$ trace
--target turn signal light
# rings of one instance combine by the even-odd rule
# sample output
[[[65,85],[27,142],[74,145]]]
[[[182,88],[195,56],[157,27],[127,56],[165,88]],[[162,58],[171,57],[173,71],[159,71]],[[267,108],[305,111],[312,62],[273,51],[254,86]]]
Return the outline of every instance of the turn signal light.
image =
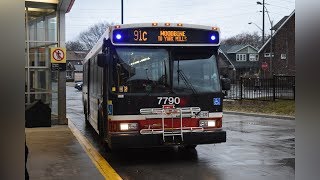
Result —
[[[213,30],[217,31],[219,29],[216,27],[212,27],[212,31]]]

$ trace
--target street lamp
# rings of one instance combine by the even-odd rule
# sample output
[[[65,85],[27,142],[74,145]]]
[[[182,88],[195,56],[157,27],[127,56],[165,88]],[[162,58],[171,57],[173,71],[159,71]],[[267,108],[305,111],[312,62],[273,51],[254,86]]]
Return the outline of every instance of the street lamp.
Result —
[[[252,22],[247,23],[251,25],[252,24],[253,24],[259,29],[263,32],[261,33],[264,33],[262,29],[263,28],[260,28],[257,24],[253,22]],[[263,45],[263,44],[262,43],[262,45]]]
[[[270,71],[273,76],[272,61],[273,57],[272,59],[273,54],[272,43],[273,43],[272,41],[273,35],[272,31],[273,27],[273,20],[272,22],[269,14],[269,11],[268,11],[266,6],[265,5],[264,0],[263,1],[263,3],[262,3],[258,1],[257,4],[259,5],[263,5],[264,8],[263,7],[263,18],[264,16],[264,11],[265,13],[264,9],[265,8],[268,16],[269,21],[271,26],[270,31],[271,34],[270,39]],[[264,18],[263,20],[263,25],[264,23]]]
[[[263,31],[262,28],[260,28],[257,24],[253,22],[249,22],[248,24],[253,24],[262,31]]]

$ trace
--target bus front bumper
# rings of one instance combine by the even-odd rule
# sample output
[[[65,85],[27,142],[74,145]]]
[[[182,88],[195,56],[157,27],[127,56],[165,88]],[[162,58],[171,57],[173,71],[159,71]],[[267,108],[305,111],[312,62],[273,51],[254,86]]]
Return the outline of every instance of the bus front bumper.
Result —
[[[119,148],[132,148],[155,147],[165,146],[184,145],[191,145],[206,144],[210,144],[221,143],[226,142],[226,131],[220,130],[219,131],[201,132],[197,132],[183,133],[183,142],[180,136],[174,136],[174,140],[171,136],[166,137],[164,143],[162,134],[150,134],[146,135],[136,134],[114,134],[110,136],[109,142],[109,146],[114,149]]]

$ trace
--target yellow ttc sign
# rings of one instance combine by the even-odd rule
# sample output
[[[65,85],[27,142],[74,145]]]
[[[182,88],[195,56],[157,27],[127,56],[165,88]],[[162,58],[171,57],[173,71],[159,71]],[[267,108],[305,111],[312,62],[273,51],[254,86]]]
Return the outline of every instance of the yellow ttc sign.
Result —
[[[57,47],[55,48],[50,48],[50,51],[51,63],[66,63],[66,48]]]

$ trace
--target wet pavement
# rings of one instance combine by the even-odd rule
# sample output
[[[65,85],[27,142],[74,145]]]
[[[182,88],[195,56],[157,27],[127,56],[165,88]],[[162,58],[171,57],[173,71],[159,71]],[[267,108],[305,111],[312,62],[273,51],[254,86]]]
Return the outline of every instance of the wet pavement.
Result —
[[[221,144],[199,145],[194,149],[172,148],[129,149],[110,153],[105,150],[94,131],[89,127],[85,127],[83,111],[81,99],[82,94],[72,86],[67,86],[67,116],[75,125],[92,143],[101,154],[118,173],[124,179],[205,179],[230,180],[235,179],[239,180],[258,179],[294,179],[295,169],[295,120],[290,120],[271,118],[249,116],[224,114],[223,126],[227,133],[227,142]]]

